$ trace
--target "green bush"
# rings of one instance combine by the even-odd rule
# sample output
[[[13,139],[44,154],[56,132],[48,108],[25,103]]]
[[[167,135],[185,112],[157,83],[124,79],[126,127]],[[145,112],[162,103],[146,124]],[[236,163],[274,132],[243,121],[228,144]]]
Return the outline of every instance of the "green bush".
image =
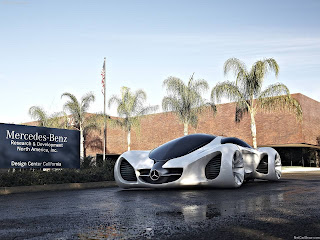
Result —
[[[93,156],[86,156],[88,157],[84,157],[80,164],[82,169],[87,169],[92,167],[93,166],[94,166],[93,162],[94,158]]]
[[[85,168],[79,169],[64,169],[56,171],[50,171],[46,172],[41,170],[34,170],[34,171],[26,169],[20,171],[19,169],[13,172],[0,173],[0,187],[26,186],[37,185],[53,184],[70,183],[98,182],[99,181],[114,181],[114,176],[113,172],[114,168],[115,160],[107,159],[105,163],[100,167],[94,167],[87,168],[88,166],[86,164]]]

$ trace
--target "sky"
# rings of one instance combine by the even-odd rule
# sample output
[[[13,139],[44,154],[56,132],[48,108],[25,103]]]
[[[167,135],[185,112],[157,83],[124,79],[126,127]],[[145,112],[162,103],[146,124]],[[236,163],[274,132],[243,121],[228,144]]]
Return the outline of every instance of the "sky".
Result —
[[[264,80],[264,86],[278,82],[285,83],[292,93],[302,93],[320,102],[320,1],[316,0],[260,0],[227,1],[183,0],[53,0],[0,0],[0,122],[17,124],[32,121],[28,111],[31,106],[41,106],[50,114],[61,111],[66,100],[60,96],[63,92],[70,92],[80,99],[87,92],[95,93],[96,101],[91,105],[90,112],[103,112],[103,96],[101,92],[101,73],[104,57],[106,57],[106,74],[107,100],[113,95],[119,95],[121,86],[128,86],[134,91],[142,88],[147,94],[147,105],[160,105],[166,91],[162,86],[163,80],[170,76],[178,77],[186,82],[193,73],[196,79],[204,79],[210,84],[210,90],[204,96],[209,100],[211,89],[219,82],[235,79],[232,75],[223,76],[223,63],[232,56],[238,58],[250,68],[255,61],[267,58],[274,58],[280,66],[280,72],[278,78],[271,74]],[[107,113],[116,116],[115,108],[107,108]]]

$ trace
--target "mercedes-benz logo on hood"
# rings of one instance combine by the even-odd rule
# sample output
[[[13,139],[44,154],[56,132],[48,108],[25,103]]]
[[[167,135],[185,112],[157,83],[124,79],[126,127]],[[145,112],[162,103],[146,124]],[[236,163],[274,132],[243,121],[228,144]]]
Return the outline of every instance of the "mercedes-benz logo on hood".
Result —
[[[160,173],[156,170],[152,170],[150,173],[150,178],[154,181],[158,180],[160,177]]]

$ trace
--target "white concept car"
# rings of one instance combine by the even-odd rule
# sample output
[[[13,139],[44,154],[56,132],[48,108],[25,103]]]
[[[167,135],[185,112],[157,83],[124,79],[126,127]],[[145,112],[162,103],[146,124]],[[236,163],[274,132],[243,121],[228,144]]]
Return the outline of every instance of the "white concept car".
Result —
[[[275,180],[279,180],[281,176],[281,160],[277,151],[269,147],[264,147],[255,149],[240,139],[232,137],[224,137],[205,134],[192,134],[168,142],[150,151],[129,151],[122,154],[116,162],[114,171],[115,179],[118,185],[123,188],[174,188],[192,186],[219,187],[220,188],[236,188],[241,186],[245,180],[254,179]]]

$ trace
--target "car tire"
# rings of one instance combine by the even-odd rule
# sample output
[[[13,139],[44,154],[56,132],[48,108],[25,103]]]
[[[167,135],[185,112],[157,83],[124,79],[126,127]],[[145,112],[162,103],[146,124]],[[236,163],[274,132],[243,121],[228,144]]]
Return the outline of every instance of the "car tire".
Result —
[[[243,157],[241,152],[237,150],[234,154],[232,160],[232,168],[234,180],[235,187],[239,187],[243,184],[244,180],[244,164]]]

